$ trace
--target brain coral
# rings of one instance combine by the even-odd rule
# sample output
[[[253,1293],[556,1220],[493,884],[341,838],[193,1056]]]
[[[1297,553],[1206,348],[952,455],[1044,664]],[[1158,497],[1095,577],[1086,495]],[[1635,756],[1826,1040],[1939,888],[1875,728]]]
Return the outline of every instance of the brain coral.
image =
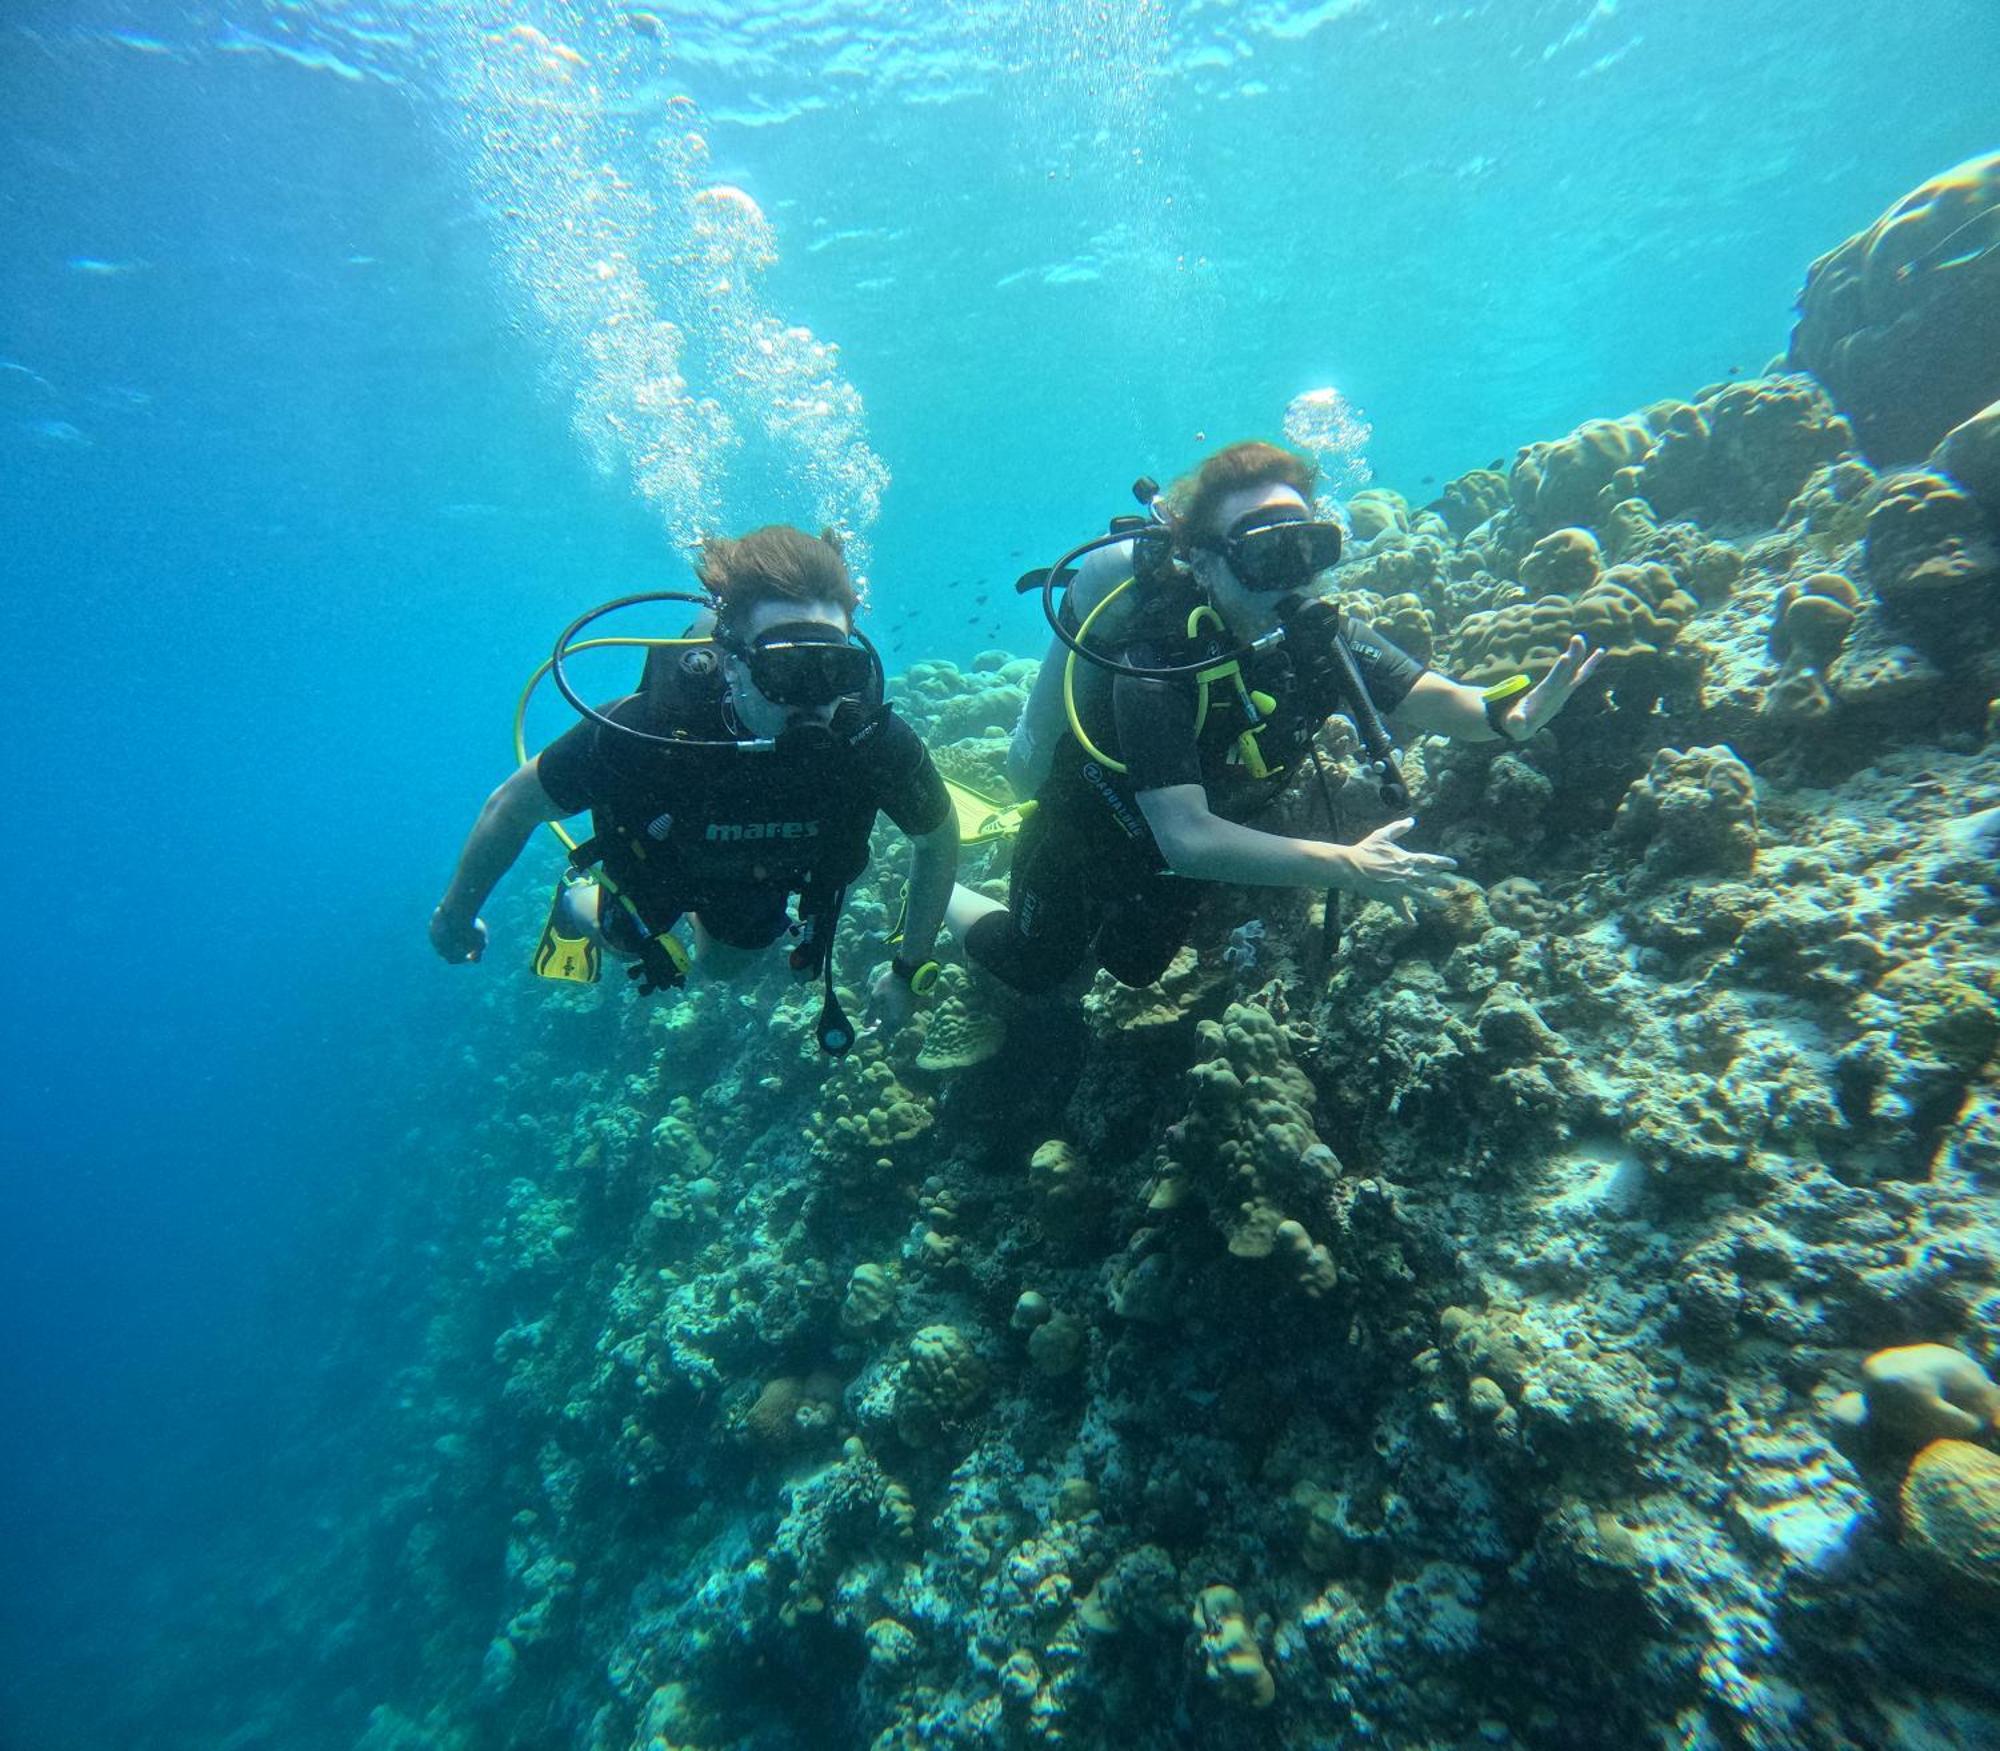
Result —
[[[1967,1441],[1941,1438],[1924,1448],[1912,1463],[1901,1490],[1905,1537],[1914,1548],[1958,1577],[1988,1589],[2000,1589],[2000,1455]]]
[[[2000,395],[2000,152],[1966,161],[1905,195],[1866,229],[1816,261],[1808,272],[1790,345],[1789,363],[1815,373],[1853,424],[1866,454],[1877,463],[1907,462],[1925,454],[1951,428]]]
[[[941,999],[927,1017],[922,1046],[915,1061],[919,1069],[935,1072],[966,1068],[988,1060],[1001,1051],[1007,1031],[1004,1019],[990,1013],[976,1011],[967,1004],[961,991],[953,990]]]

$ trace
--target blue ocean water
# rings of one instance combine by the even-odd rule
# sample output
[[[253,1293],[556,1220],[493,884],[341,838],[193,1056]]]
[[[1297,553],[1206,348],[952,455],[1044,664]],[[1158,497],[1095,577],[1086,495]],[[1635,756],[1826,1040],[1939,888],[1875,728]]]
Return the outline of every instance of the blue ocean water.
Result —
[[[201,1556],[311,1491],[259,1461],[341,1394],[323,1361],[367,1314],[371,1199],[395,1139],[490,1095],[454,1047],[472,986],[431,958],[422,926],[476,802],[505,771],[512,696],[565,618],[613,592],[683,584],[689,536],[774,519],[839,521],[860,537],[890,665],[1041,643],[1012,577],[1122,509],[1132,476],[1176,474],[1221,439],[1277,431],[1295,398],[1333,387],[1367,418],[1372,477],[1410,497],[1534,438],[1761,365],[1783,349],[1803,268],[1929,174],[1990,147],[2000,30],[1986,1],[1796,0],[1332,0],[1320,5],[1037,4],[666,6],[13,1],[0,21],[0,607],[12,669],[0,706],[23,843],[0,1021],[0,1403],[7,1407],[0,1545],[0,1744],[96,1744],[77,1698],[119,1699],[118,1652],[199,1620]]]

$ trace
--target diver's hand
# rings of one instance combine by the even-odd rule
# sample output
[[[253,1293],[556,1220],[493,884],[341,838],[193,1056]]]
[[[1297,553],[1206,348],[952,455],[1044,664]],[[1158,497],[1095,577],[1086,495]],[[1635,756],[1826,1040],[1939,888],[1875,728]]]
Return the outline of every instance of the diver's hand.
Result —
[[[1602,648],[1592,651],[1583,636],[1575,633],[1549,673],[1525,694],[1506,720],[1511,739],[1525,742],[1544,728],[1563,710],[1573,693],[1595,671],[1605,653]]]
[[[1414,818],[1402,818],[1380,828],[1352,846],[1333,846],[1343,868],[1336,884],[1365,899],[1380,900],[1393,905],[1415,898],[1432,898],[1453,885],[1456,860],[1447,856],[1407,851],[1397,842],[1415,826]]]
[[[871,987],[868,1009],[876,1033],[880,1035],[892,1034],[908,1022],[915,1012],[918,1000],[908,983],[896,976],[892,968],[885,968],[875,979]]]
[[[429,927],[430,942],[441,958],[452,964],[465,964],[479,961],[483,957],[488,939],[487,927],[480,918],[466,919],[440,905],[432,914]]]

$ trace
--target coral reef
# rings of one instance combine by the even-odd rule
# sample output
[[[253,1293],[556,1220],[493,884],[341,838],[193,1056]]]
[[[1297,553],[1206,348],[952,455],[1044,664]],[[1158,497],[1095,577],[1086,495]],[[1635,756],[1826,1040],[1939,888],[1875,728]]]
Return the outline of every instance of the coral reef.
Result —
[[[655,1004],[501,984],[460,1048],[483,1107],[414,1136],[401,1198],[372,1213],[411,1317],[408,1360],[386,1385],[381,1470],[357,1475],[310,1577],[352,1744],[649,1751],[1022,1746],[1727,1746],[1786,1751],[2000,1742],[1990,1648],[2000,1606],[2000,1067],[2000,758],[1987,559],[1996,524],[1993,390],[1877,474],[1840,416],[1894,432],[1865,399],[1885,356],[1963,357],[1959,310],[1941,192],[1877,257],[1917,269],[1876,314],[1835,312],[1844,266],[1817,268],[1801,334],[1846,336],[1845,363],[1724,385],[1524,448],[1511,473],[1475,470],[1419,510],[1387,489],[1356,496],[1342,590],[1458,675],[1540,672],[1576,629],[1612,654],[1554,729],[1525,745],[1410,746],[1416,815],[1465,877],[1422,911],[1216,888],[1162,980],[1007,1007],[955,970],[928,1016],[830,1065],[810,1047],[813,994],[769,978]],[[1032,664],[915,667],[895,695],[948,769],[988,788]],[[881,959],[901,870],[886,836],[836,961],[856,987]],[[1337,727],[1322,738],[1351,837],[1373,795]],[[1306,786],[1268,818],[1319,831]],[[1005,843],[970,854],[976,881],[1004,876]]]

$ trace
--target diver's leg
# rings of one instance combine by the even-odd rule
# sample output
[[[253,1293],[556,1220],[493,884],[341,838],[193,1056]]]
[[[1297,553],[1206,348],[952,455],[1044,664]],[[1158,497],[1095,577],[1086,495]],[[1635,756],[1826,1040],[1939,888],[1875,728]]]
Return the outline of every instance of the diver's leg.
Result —
[[[1007,910],[1006,904],[960,884],[955,884],[947,904],[945,919],[946,928],[962,943],[973,925],[983,918]]]
[[[566,935],[590,937],[604,951],[625,961],[638,960],[640,952],[636,931],[629,914],[614,902],[607,907],[605,891],[596,880],[566,881],[560,890],[558,920]]]
[[[967,958],[1018,992],[1036,994],[1053,989],[1081,967],[1101,914],[1087,858],[1076,854],[1082,847],[1052,822],[1045,808],[1030,817],[1017,842],[1006,908],[987,901],[959,933]],[[965,892],[971,902],[984,899],[960,888],[953,897]]]
[[[729,980],[740,976],[756,964],[770,945],[786,935],[790,927],[787,890],[780,888],[750,887],[715,895],[689,915],[695,942],[694,961],[696,970],[706,979]]]
[[[696,971],[705,979],[732,980],[758,961],[762,952],[722,940],[704,922],[700,914],[690,917],[694,944],[693,958]]]
[[[1197,882],[1151,872],[1136,880],[1109,913],[1096,935],[1094,947],[1100,965],[1126,986],[1141,987],[1157,982],[1188,939],[1202,892]]]

